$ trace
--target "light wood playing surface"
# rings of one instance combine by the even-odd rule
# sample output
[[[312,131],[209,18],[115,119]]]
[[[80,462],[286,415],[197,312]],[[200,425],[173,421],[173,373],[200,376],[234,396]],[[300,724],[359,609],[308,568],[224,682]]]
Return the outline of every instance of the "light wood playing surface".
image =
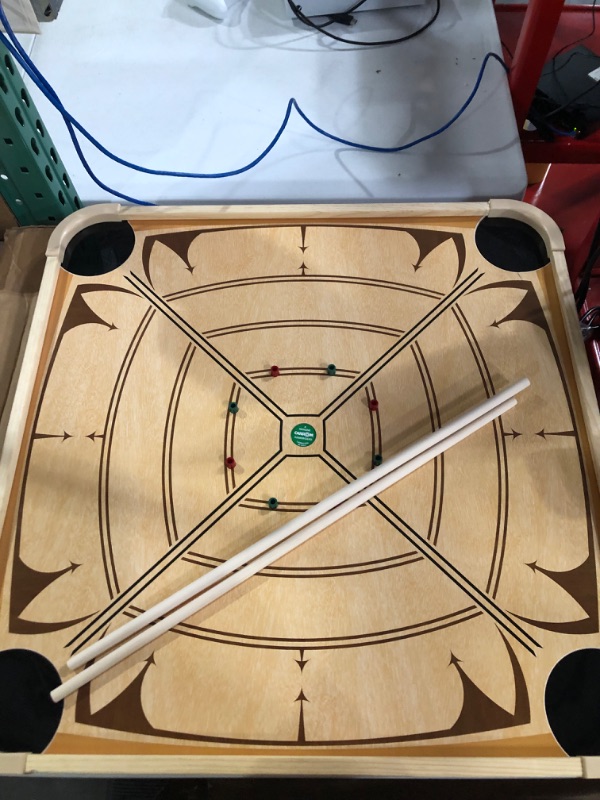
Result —
[[[509,413],[342,520],[70,698],[48,753],[157,753],[433,755],[559,755],[544,713],[544,682],[559,658],[575,649],[600,645],[598,606],[597,485],[577,388],[552,270],[510,273],[486,263],[473,242],[477,216],[399,218],[299,219],[134,223],[136,246],[126,264],[106,276],[79,279],[61,270],[47,318],[45,342],[21,451],[2,533],[0,556],[5,566],[0,609],[0,649],[25,648],[41,653],[60,668],[75,649],[124,623],[372,467],[374,456],[388,457],[523,376],[532,384]],[[299,447],[292,432],[297,425],[311,425],[315,441]]]

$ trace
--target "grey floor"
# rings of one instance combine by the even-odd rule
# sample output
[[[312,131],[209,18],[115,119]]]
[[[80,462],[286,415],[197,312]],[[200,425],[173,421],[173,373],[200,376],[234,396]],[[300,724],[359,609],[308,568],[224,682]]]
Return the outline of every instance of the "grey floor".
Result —
[[[203,800],[208,797],[206,781],[126,780],[92,779],[72,779],[25,777],[0,779],[0,800]]]
[[[22,778],[8,778],[0,779],[0,800],[158,800],[166,782],[157,783],[150,781],[114,781],[103,779],[95,780],[24,777]],[[204,798],[205,794],[200,793],[195,796],[193,800]],[[181,800],[187,796],[180,794]]]
[[[505,800],[509,795],[512,800],[546,800],[578,798],[589,800],[600,800],[600,784],[595,781],[552,780],[497,782],[481,781],[380,781],[375,784],[371,781],[324,780],[264,780],[202,781],[193,779],[165,781],[138,780],[134,781],[81,780],[75,779],[65,780],[35,778],[7,779],[0,783],[0,800],[281,800],[370,800],[376,795],[378,800],[448,800],[453,797],[462,800]]]

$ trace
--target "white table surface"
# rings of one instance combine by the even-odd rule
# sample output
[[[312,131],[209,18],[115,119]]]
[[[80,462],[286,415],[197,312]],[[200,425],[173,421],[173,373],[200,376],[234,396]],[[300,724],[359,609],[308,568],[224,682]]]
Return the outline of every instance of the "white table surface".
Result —
[[[321,127],[341,137],[378,146],[396,146],[433,131],[448,121],[470,94],[486,51],[501,52],[491,0],[443,0],[439,19],[421,36],[399,45],[367,48],[338,44],[304,28],[281,12],[281,0],[237,0],[226,20],[218,23],[179,0],[65,0],[57,21],[43,25],[31,48],[34,61],[56,90],[67,108],[109,149],[127,159],[152,168],[207,172],[232,170],[249,162],[267,145],[281,124],[289,97],[295,97],[306,114]],[[445,133],[401,154],[381,154],[356,151],[319,136],[294,113],[281,141],[260,165],[241,176],[214,180],[194,180],[143,175],[114,164],[87,145],[84,149],[101,180],[127,194],[153,202],[284,202],[445,201],[521,197],[527,180],[504,69],[490,60],[478,95],[463,117]],[[433,0],[424,7],[360,13],[358,25],[342,31],[349,37],[388,38],[416,29],[431,15]],[[84,203],[114,199],[94,184],[80,165],[61,119],[34,88],[32,94]]]

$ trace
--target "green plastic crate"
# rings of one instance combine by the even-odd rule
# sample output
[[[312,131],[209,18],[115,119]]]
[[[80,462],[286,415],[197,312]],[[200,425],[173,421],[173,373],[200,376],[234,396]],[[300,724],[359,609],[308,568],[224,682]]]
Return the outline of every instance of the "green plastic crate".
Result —
[[[59,221],[82,206],[63,164],[11,56],[0,42],[0,193],[16,218],[20,225],[51,224]]]

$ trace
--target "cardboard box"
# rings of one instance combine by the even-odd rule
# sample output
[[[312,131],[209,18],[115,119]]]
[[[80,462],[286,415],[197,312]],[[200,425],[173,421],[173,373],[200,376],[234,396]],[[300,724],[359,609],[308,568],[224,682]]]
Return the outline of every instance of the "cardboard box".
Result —
[[[11,228],[18,226],[18,222],[3,198],[0,196],[0,239],[3,239],[6,231]]]
[[[20,33],[31,33],[36,34],[40,33],[39,24],[32,6],[30,0],[4,0],[3,5],[9,23],[15,32]]]
[[[24,227],[6,231],[4,242],[0,251],[0,448],[3,442],[21,361],[45,263],[45,252],[52,227]]]

